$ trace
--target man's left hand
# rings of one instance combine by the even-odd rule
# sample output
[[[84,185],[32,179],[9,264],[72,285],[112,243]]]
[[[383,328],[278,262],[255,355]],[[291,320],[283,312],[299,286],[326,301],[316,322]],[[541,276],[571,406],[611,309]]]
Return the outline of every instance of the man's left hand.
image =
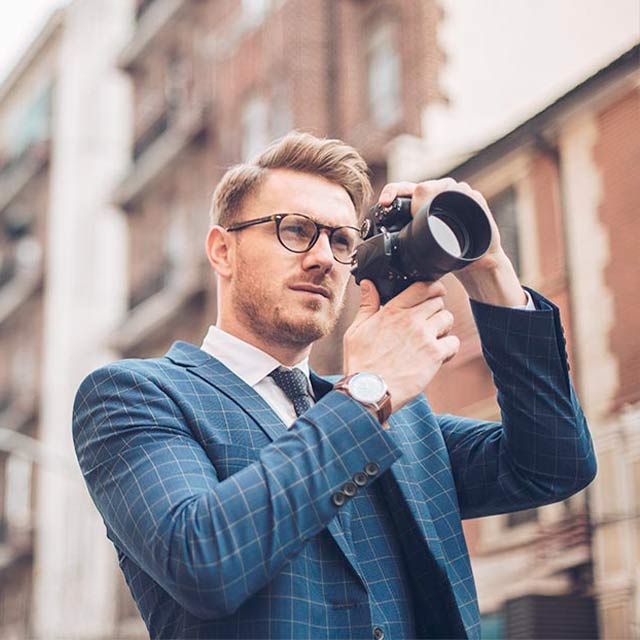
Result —
[[[477,202],[486,213],[492,229],[492,238],[488,249],[484,256],[461,270],[453,272],[455,276],[462,284],[471,298],[478,301],[496,305],[513,307],[526,304],[527,299],[510,260],[502,248],[499,230],[487,203],[481,193],[472,189],[466,182],[458,182],[451,178],[426,181],[420,183],[402,182],[389,183],[383,189],[378,200],[379,204],[388,205],[397,197],[408,196],[412,198],[411,212],[414,217],[423,205],[444,191],[457,191],[470,197]]]

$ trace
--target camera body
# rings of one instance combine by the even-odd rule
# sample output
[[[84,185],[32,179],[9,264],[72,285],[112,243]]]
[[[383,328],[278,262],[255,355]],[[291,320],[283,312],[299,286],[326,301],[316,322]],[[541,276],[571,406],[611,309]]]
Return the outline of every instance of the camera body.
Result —
[[[484,255],[490,245],[492,232],[487,213],[474,199],[458,191],[439,192],[412,217],[410,197],[398,197],[389,206],[375,205],[371,212],[376,232],[361,243],[355,251],[352,272],[358,284],[365,278],[373,281],[380,295],[381,303],[385,303],[416,281],[433,281],[452,271],[464,268]]]

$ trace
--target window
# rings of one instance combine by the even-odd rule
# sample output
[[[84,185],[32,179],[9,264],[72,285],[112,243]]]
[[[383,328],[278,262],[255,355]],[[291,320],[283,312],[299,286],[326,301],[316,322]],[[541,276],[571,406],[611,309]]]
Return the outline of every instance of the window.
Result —
[[[10,530],[29,530],[33,524],[31,499],[32,491],[32,462],[12,454],[7,460],[5,471],[6,492],[5,497],[6,521]]]
[[[189,74],[185,60],[181,57],[177,51],[172,51],[168,56],[165,68],[165,81],[164,88],[165,100],[168,107],[172,112],[176,111],[187,101],[188,95]]]
[[[401,115],[401,61],[398,46],[398,28],[395,22],[387,20],[379,20],[369,34],[367,46],[367,81],[369,112],[375,124],[382,128],[386,128],[396,123]]]
[[[500,232],[501,242],[506,253],[512,262],[517,274],[520,275],[520,254],[518,220],[517,211],[517,197],[515,188],[510,187],[488,200],[488,204],[496,222]]]
[[[47,86],[37,95],[27,107],[19,112],[17,120],[11,128],[11,138],[6,146],[10,156],[18,156],[32,145],[49,138],[53,91],[53,86]]]
[[[288,82],[283,80],[276,83],[273,88],[272,95],[271,130],[272,138],[278,138],[286,134],[292,127],[292,121],[290,93]]]
[[[245,161],[261,151],[262,151],[269,141],[269,126],[268,107],[266,101],[261,96],[252,96],[245,103],[242,109],[241,118],[241,126],[242,130],[241,139],[242,148],[241,149],[242,160]]]
[[[179,283],[184,275],[187,264],[189,252],[187,231],[184,212],[180,206],[174,204],[170,211],[170,217],[169,222],[164,240],[164,250],[165,262],[164,266],[166,279],[165,284],[169,286]]]

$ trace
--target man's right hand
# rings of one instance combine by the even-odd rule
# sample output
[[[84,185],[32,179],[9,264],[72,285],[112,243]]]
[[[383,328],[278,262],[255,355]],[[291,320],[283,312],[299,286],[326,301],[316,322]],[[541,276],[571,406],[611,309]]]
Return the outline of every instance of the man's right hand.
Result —
[[[391,395],[392,408],[394,412],[422,392],[443,364],[455,356],[460,346],[459,338],[449,334],[453,324],[454,317],[444,306],[445,289],[441,282],[416,282],[396,296],[381,308],[379,295],[372,281],[364,280],[360,283],[361,293],[360,309],[344,337],[344,375],[365,371],[375,373],[384,378]]]

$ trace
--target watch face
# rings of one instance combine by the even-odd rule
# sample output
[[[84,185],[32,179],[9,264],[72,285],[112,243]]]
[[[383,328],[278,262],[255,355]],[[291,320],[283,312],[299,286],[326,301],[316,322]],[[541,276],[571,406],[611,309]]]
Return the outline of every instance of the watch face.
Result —
[[[386,391],[386,385],[381,377],[372,373],[359,373],[352,378],[349,383],[349,391],[353,398],[361,402],[369,404],[378,403],[382,398]]]

